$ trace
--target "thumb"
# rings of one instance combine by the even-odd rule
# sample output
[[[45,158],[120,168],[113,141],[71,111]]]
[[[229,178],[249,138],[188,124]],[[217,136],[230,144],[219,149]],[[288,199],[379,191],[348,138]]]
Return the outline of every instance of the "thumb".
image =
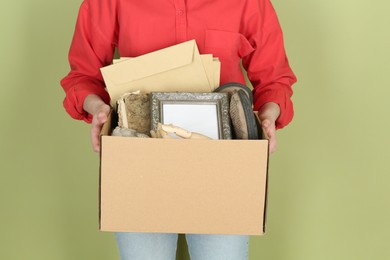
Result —
[[[262,127],[264,128],[268,128],[269,127],[271,123],[269,119],[264,119],[261,123]]]
[[[106,113],[102,112],[104,111],[99,111],[101,112],[98,112],[97,116],[97,120],[99,124],[103,124],[107,121],[107,117]]]

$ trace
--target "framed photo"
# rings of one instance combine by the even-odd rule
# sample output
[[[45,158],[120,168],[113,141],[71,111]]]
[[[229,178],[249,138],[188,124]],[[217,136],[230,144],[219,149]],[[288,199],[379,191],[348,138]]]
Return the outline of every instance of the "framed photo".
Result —
[[[229,112],[228,97],[226,93],[195,93],[173,92],[151,92],[151,129],[156,130],[158,123],[167,124],[172,124],[192,132],[196,132],[207,136],[213,139],[231,139],[231,133]]]

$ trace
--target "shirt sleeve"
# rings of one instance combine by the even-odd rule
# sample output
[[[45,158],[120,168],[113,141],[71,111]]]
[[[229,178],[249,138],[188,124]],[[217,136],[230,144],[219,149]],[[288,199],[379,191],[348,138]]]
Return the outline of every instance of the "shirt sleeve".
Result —
[[[259,110],[261,106],[268,102],[274,102],[278,104],[280,108],[280,115],[276,122],[276,128],[279,129],[284,127],[292,120],[294,112],[291,97],[293,93],[291,86],[296,82],[296,78],[289,65],[285,52],[282,31],[273,6],[269,0],[258,1],[259,5],[258,11],[247,19],[247,29],[246,36],[250,43],[255,49],[252,53],[243,58],[243,67],[247,70],[248,77],[254,87],[253,91],[254,97],[254,109]]]
[[[112,61],[115,46],[114,42],[115,36],[115,18],[113,18],[112,12],[99,12],[103,7],[98,2],[111,2],[105,1],[86,0],[82,3],[80,8],[73,38],[68,57],[71,69],[68,75],[61,80],[61,84],[66,94],[63,104],[66,111],[72,118],[85,121],[89,123],[92,121],[92,116],[83,109],[83,104],[86,97],[90,94],[95,94],[101,97],[104,102],[108,104],[111,100],[105,88],[104,82],[100,70],[101,67],[109,65]],[[102,15],[99,21],[96,17],[101,14]],[[96,2],[90,4],[92,1]]]

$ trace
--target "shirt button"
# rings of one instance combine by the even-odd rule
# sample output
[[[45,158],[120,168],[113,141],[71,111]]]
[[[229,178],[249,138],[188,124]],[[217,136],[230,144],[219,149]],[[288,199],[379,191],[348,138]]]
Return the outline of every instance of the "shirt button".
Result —
[[[179,11],[178,9],[178,15],[180,15],[180,16],[184,14],[184,12],[181,8]]]

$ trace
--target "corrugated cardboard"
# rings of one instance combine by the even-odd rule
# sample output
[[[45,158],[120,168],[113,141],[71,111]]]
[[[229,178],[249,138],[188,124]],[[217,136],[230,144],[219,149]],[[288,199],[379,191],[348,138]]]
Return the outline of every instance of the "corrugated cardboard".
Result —
[[[114,120],[108,120],[103,129],[101,139],[100,200],[100,230],[105,231],[184,233],[225,234],[237,234],[260,235],[265,232],[265,217],[267,186],[268,148],[268,140],[175,140],[120,137],[109,136],[110,129],[115,125]]]

